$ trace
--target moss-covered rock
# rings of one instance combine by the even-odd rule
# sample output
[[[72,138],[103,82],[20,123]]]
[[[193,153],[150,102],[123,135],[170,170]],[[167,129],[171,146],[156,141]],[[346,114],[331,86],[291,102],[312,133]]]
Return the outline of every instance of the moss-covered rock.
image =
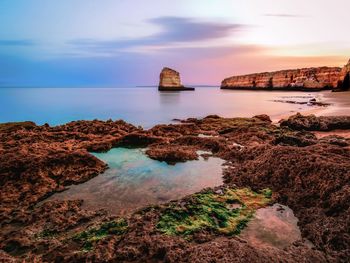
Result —
[[[110,235],[120,235],[125,234],[128,228],[128,224],[126,220],[124,219],[119,219],[117,220],[109,221],[102,224],[98,227],[92,228],[77,234],[73,237],[73,240],[77,242],[82,243],[84,251],[85,250],[91,250],[93,246],[93,244],[102,239]]]
[[[52,238],[59,233],[55,230],[52,230],[46,229],[35,235],[36,237],[36,238],[40,239],[51,238]]]
[[[203,230],[211,231],[215,233],[229,235],[239,234],[246,225],[257,209],[268,205],[271,201],[272,193],[270,189],[264,189],[259,194],[247,188],[236,189],[228,188],[215,190],[209,190],[196,194],[192,195],[189,199],[184,202],[170,204],[161,214],[160,219],[157,225],[157,229],[163,233],[169,235],[174,235],[189,236],[196,232]]]

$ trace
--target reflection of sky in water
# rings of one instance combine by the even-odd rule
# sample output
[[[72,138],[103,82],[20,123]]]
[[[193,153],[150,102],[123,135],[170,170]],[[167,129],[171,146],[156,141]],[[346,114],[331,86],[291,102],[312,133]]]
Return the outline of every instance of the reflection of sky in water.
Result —
[[[154,204],[180,198],[188,194],[196,192],[206,187],[216,186],[222,184],[222,168],[223,160],[216,158],[203,159],[170,165],[148,158],[141,149],[115,148],[106,153],[94,153],[95,156],[108,163],[110,168],[105,173],[98,176],[85,183],[75,186],[71,186],[69,190],[54,195],[49,199],[83,199],[86,208],[96,209],[105,208],[116,214],[124,214],[131,210],[139,208],[149,204]]]
[[[123,119],[134,124],[150,127],[158,123],[169,123],[173,118],[204,117],[210,114],[216,114],[226,117],[250,117],[257,114],[265,113],[273,117],[309,108],[305,105],[272,102],[282,96],[304,96],[309,94],[304,92],[258,91],[243,91],[221,90],[217,88],[198,88],[194,91],[178,92],[160,92],[155,88],[0,88],[0,122],[18,121],[29,120],[42,124],[46,122],[52,125],[65,123],[69,121],[83,119]]]
[[[301,240],[301,233],[299,228],[297,225],[298,219],[294,215],[293,211],[289,207],[278,204],[273,204],[275,205],[263,208],[257,210],[254,216],[248,224],[246,228],[241,232],[241,237],[251,243],[254,247],[263,246],[275,247],[278,248],[283,249],[291,245],[294,241]]]

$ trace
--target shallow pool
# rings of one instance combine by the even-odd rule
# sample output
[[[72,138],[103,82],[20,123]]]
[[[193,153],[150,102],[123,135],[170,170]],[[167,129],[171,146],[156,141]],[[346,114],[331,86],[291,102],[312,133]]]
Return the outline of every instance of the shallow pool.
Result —
[[[254,216],[245,229],[241,232],[241,237],[245,239],[255,247],[264,246],[275,247],[281,249],[283,249],[287,247],[297,240],[301,240],[301,233],[299,228],[297,224],[298,220],[294,215],[293,211],[289,207],[279,204],[274,204],[274,205],[263,208],[257,210]]]
[[[206,187],[210,187],[217,186],[222,184],[222,165],[224,161],[218,158],[212,157],[205,159],[201,157],[197,160],[173,165],[151,159],[145,154],[143,149],[114,148],[105,153],[92,153],[98,158],[109,164],[109,169],[104,173],[82,184],[72,186],[67,190],[52,196],[47,200],[61,200],[84,199],[84,208],[91,209],[107,209],[112,213],[118,215],[123,215],[138,208],[151,204],[157,204],[174,199],[178,199],[184,196],[201,190]]]

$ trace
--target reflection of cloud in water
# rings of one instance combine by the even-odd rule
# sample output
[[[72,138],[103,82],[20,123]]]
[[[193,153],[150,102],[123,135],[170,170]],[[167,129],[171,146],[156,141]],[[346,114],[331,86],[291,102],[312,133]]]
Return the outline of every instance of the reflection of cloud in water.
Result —
[[[124,214],[130,211],[150,204],[154,204],[180,198],[184,196],[198,191],[206,187],[222,185],[222,168],[223,160],[216,158],[203,159],[170,165],[149,158],[139,149],[115,148],[106,153],[100,153],[94,154],[99,158],[107,162],[110,168],[105,173],[98,176],[85,183],[71,187],[67,191],[53,195],[50,199],[83,199],[86,208],[95,209],[107,209],[116,214]]]

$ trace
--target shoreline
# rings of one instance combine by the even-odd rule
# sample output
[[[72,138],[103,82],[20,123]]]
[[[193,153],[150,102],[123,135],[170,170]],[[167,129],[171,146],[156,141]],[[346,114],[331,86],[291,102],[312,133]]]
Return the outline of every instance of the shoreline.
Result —
[[[316,98],[318,102],[329,104],[329,106],[311,106],[308,108],[298,111],[300,113],[304,115],[328,116],[350,116],[350,92],[323,92],[318,92]],[[285,119],[297,113],[292,111],[291,113],[280,114],[272,118],[274,123],[278,123],[280,120]]]

